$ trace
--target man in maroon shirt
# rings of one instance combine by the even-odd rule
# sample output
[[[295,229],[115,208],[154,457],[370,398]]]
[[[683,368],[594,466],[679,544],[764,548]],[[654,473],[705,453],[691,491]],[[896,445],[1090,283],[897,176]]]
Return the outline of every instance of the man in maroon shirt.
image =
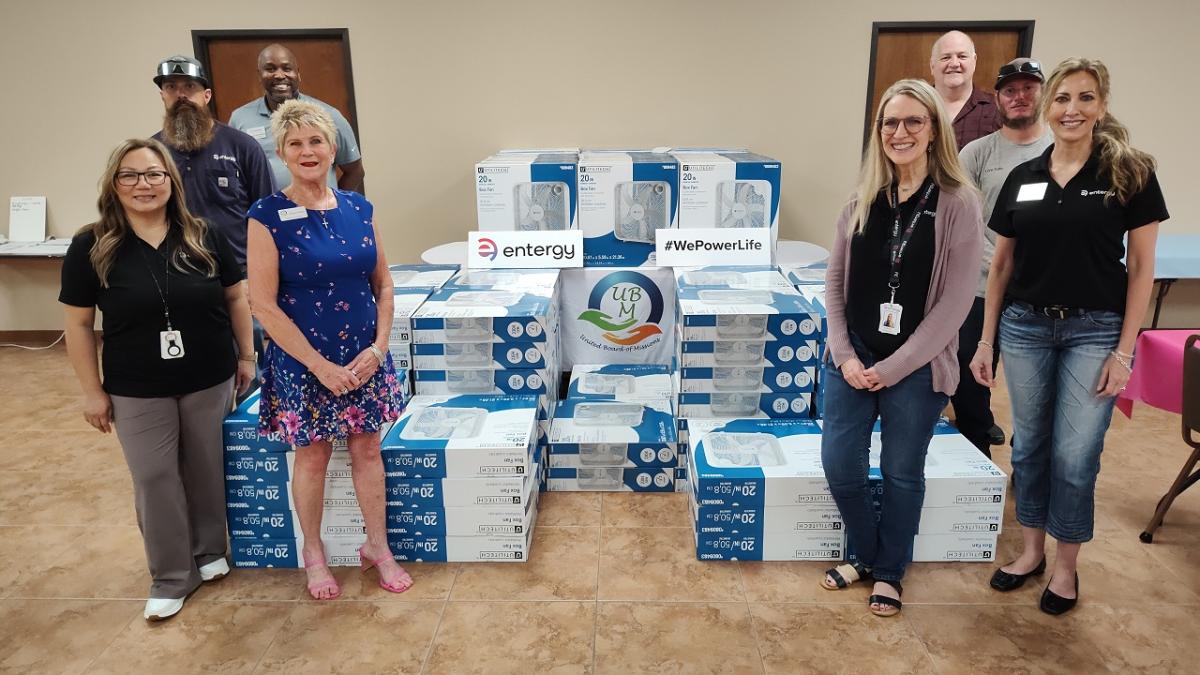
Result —
[[[935,43],[931,51],[930,67],[935,88],[942,97],[950,117],[959,151],[971,141],[989,134],[1000,128],[1001,121],[992,93],[979,90],[973,86],[973,77],[977,63],[977,55],[973,41],[964,32],[951,31],[941,36]]]

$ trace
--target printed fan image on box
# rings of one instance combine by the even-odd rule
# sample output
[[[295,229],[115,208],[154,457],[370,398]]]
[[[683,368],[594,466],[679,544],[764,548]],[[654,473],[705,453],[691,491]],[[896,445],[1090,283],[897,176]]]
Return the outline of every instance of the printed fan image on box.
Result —
[[[514,187],[514,217],[520,231],[569,230],[570,221],[567,184],[560,182],[517,183]]]
[[[769,211],[771,203],[771,184],[764,180],[730,180],[719,183],[717,187],[717,209],[715,226],[722,228],[763,228],[770,227]]]
[[[781,448],[777,438],[773,434],[759,433],[741,433],[714,431],[706,436],[708,459],[712,467],[780,466],[784,464]]]
[[[400,433],[401,438],[409,440],[468,438],[478,436],[488,411],[481,408],[450,408],[428,407],[419,410],[412,421]]]
[[[651,244],[655,243],[657,230],[671,226],[670,206],[671,202],[670,184],[660,181],[630,181],[621,183],[616,186],[616,207],[614,233],[618,240]]]
[[[615,395],[633,393],[634,389],[635,377],[627,374],[608,374],[596,372],[590,372],[582,375],[578,380],[578,390],[580,394]]]

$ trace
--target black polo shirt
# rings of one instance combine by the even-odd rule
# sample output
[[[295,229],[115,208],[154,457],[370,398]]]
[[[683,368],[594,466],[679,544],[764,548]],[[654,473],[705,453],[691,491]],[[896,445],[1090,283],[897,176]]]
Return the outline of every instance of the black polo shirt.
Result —
[[[109,394],[142,398],[177,396],[212,387],[231,377],[236,369],[235,344],[223,289],[241,281],[241,268],[224,236],[209,228],[205,247],[214,252],[218,265],[217,276],[207,277],[196,271],[183,272],[171,265],[168,289],[167,284],[167,256],[177,245],[180,230],[174,225],[157,250],[130,232],[119,248],[108,276],[108,288],[102,287],[88,256],[96,239],[90,230],[75,236],[64,259],[59,301],[70,306],[98,307],[102,313],[103,346],[102,355],[103,388]],[[180,330],[185,353],[181,359],[161,359],[160,332],[167,328],[159,288],[166,292],[173,329]]]
[[[935,249],[934,219],[937,208],[939,190],[935,188],[931,192],[904,253],[900,273],[900,285],[896,292],[895,302],[903,307],[898,335],[879,332],[880,304],[890,301],[891,291],[888,286],[891,271],[890,250],[894,217],[886,193],[881,192],[872,205],[862,232],[852,238],[850,256],[850,275],[847,286],[847,324],[879,360],[890,356],[908,339],[923,319],[933,268]],[[900,207],[902,230],[910,223],[916,206],[932,180],[931,176]]]
[[[1000,235],[1015,240],[1013,271],[1006,297],[1039,306],[1059,305],[1090,310],[1106,310],[1124,314],[1127,288],[1127,271],[1124,262],[1126,233],[1155,221],[1164,221],[1169,217],[1156,175],[1152,173],[1143,189],[1123,205],[1106,195],[1111,189],[1111,181],[1100,173],[1098,147],[1080,171],[1061,188],[1050,175],[1049,164],[1053,144],[1040,156],[1017,166],[1010,173],[997,198],[989,227]]]

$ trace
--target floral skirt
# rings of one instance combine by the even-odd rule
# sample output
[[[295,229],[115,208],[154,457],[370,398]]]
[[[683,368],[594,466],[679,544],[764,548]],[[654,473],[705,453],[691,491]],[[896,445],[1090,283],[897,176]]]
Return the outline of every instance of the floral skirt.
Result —
[[[404,403],[400,382],[395,373],[390,353],[385,353],[385,362],[366,383],[344,395],[335,395],[320,382],[318,378],[271,342],[264,353],[265,365],[261,373],[262,391],[259,408],[259,434],[263,436],[278,433],[284,441],[294,446],[306,446],[316,442],[330,442],[336,439],[346,439],[351,435],[377,432],[386,423],[396,420],[403,411]]]

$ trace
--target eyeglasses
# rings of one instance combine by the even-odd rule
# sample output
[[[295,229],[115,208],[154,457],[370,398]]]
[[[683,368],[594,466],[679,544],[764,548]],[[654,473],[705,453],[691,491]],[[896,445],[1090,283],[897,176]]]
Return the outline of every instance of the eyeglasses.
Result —
[[[152,170],[143,172],[125,171],[117,173],[115,179],[117,184],[123,186],[132,187],[137,185],[140,178],[144,177],[147,184],[151,186],[157,186],[165,183],[168,176],[166,172],[158,170]]]
[[[1039,61],[1030,60],[1017,64],[1008,63],[1002,66],[998,72],[998,79],[1017,74],[1023,74],[1040,75],[1042,71]]]
[[[879,119],[879,126],[882,133],[886,135],[892,135],[896,133],[902,121],[906,131],[910,134],[916,134],[922,131],[927,123],[931,119],[927,116],[910,116],[905,118],[889,117]]]

